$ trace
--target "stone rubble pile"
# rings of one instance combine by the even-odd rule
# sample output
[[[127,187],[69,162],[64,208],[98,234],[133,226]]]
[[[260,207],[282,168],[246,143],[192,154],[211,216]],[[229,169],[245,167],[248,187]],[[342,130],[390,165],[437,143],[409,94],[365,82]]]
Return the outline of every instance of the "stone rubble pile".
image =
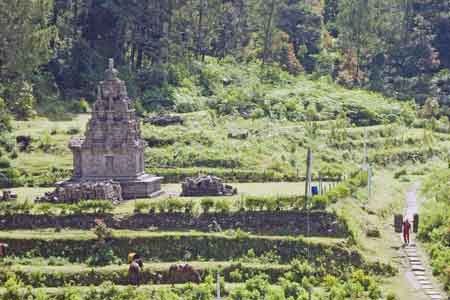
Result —
[[[187,178],[182,184],[182,191],[181,196],[229,196],[237,194],[237,189],[229,185],[224,184],[220,178],[215,176],[207,175],[201,175],[195,178]]]
[[[113,202],[122,201],[122,190],[120,184],[111,180],[107,181],[85,182],[63,183],[65,184],[57,187],[53,192],[47,192],[43,197],[39,197],[34,201],[39,202],[62,203],[76,203],[82,200],[109,200]]]
[[[0,195],[0,201],[9,201],[17,199],[17,194],[9,190],[5,190],[4,192],[3,190],[3,195]]]
[[[145,123],[149,123],[156,126],[164,126],[175,125],[179,124],[183,125],[184,121],[180,116],[170,115],[159,115],[151,117],[145,119],[144,121]]]

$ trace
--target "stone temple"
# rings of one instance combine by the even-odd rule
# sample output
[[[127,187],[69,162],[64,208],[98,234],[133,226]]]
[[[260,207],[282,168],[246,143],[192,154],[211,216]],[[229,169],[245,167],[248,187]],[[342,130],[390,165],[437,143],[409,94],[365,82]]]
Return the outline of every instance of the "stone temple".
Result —
[[[108,68],[105,72],[105,80],[99,83],[97,94],[97,98],[92,110],[92,116],[87,126],[84,139],[72,139],[69,146],[73,154],[74,173],[72,179],[65,183],[84,182],[95,182],[109,180],[119,182],[122,188],[122,199],[128,199],[152,197],[160,194],[162,177],[153,176],[145,173],[144,151],[146,144],[141,137],[140,126],[135,113],[132,100],[128,97],[125,83],[118,78],[118,72],[114,67],[114,61],[110,59]]]

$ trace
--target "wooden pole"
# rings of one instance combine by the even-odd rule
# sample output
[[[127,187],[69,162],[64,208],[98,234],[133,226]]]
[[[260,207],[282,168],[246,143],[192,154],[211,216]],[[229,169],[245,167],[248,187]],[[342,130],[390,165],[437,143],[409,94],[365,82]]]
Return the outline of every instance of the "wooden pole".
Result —
[[[217,275],[216,290],[216,300],[220,300],[221,299],[220,290],[220,273],[221,272],[217,271]]]
[[[307,162],[306,160],[307,166],[306,173],[305,192],[305,197],[306,201],[305,202],[305,207],[312,196],[311,185],[312,187],[312,163],[313,157],[311,148],[308,148],[307,153]]]

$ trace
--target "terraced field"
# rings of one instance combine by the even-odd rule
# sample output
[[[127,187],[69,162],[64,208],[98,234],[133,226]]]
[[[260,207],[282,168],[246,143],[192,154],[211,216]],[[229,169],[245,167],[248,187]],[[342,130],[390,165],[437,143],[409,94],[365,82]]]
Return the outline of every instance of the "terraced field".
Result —
[[[391,236],[384,228],[391,213],[401,208],[397,199],[405,186],[398,183],[412,180],[403,168],[385,172],[392,166],[416,164],[432,159],[445,159],[450,140],[448,135],[418,124],[407,126],[400,122],[363,128],[339,125],[337,121],[317,121],[314,140],[309,138],[309,122],[271,121],[269,127],[267,122],[231,117],[216,119],[204,112],[182,115],[186,120],[185,125],[166,128],[144,125],[144,137],[155,146],[147,148],[146,157],[149,171],[166,177],[165,195],[155,199],[139,199],[121,203],[104,211],[86,210],[70,205],[32,204],[35,197],[51,189],[49,185],[70,175],[71,159],[65,144],[75,132],[81,132],[87,118],[83,114],[70,121],[50,122],[41,118],[31,122],[15,122],[14,136],[29,135],[32,141],[30,148],[18,152],[12,163],[21,173],[19,187],[14,188],[19,197],[16,207],[1,205],[0,242],[8,243],[11,256],[0,261],[0,293],[18,292],[20,300],[41,293],[53,300],[80,299],[113,299],[111,295],[125,295],[137,299],[213,299],[216,293],[216,278],[219,273],[222,297],[232,300],[251,299],[284,299],[295,294],[295,300],[308,299],[309,290],[315,299],[386,299],[396,293],[395,288],[382,289],[396,279],[395,251],[390,249]],[[213,198],[211,208],[205,208],[206,197],[178,198],[182,179],[200,172],[219,175],[238,188],[238,196]],[[304,167],[306,146],[314,141],[314,179],[321,177],[326,192],[309,203],[304,202]],[[367,179],[357,171],[363,159],[365,131],[369,158],[382,181],[376,184],[377,199],[368,202]],[[130,252],[140,253],[144,259],[141,288],[129,287],[127,256]],[[195,268],[203,278],[202,284],[196,285],[183,280],[174,280],[169,275],[170,265],[187,263]],[[95,219],[103,219],[109,233],[106,237],[99,235]],[[380,230],[383,237],[366,238],[366,226]],[[244,140],[229,138],[229,132],[245,131],[250,134]],[[172,207],[160,204],[172,201]]]

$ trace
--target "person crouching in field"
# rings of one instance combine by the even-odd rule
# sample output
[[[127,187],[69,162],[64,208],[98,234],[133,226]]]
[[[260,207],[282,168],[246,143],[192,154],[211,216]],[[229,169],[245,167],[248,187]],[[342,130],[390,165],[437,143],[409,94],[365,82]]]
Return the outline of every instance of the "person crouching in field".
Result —
[[[130,263],[128,273],[129,284],[133,285],[138,286],[141,284],[141,273],[143,269],[143,262],[141,258],[138,254],[132,253],[129,257],[129,261]]]

